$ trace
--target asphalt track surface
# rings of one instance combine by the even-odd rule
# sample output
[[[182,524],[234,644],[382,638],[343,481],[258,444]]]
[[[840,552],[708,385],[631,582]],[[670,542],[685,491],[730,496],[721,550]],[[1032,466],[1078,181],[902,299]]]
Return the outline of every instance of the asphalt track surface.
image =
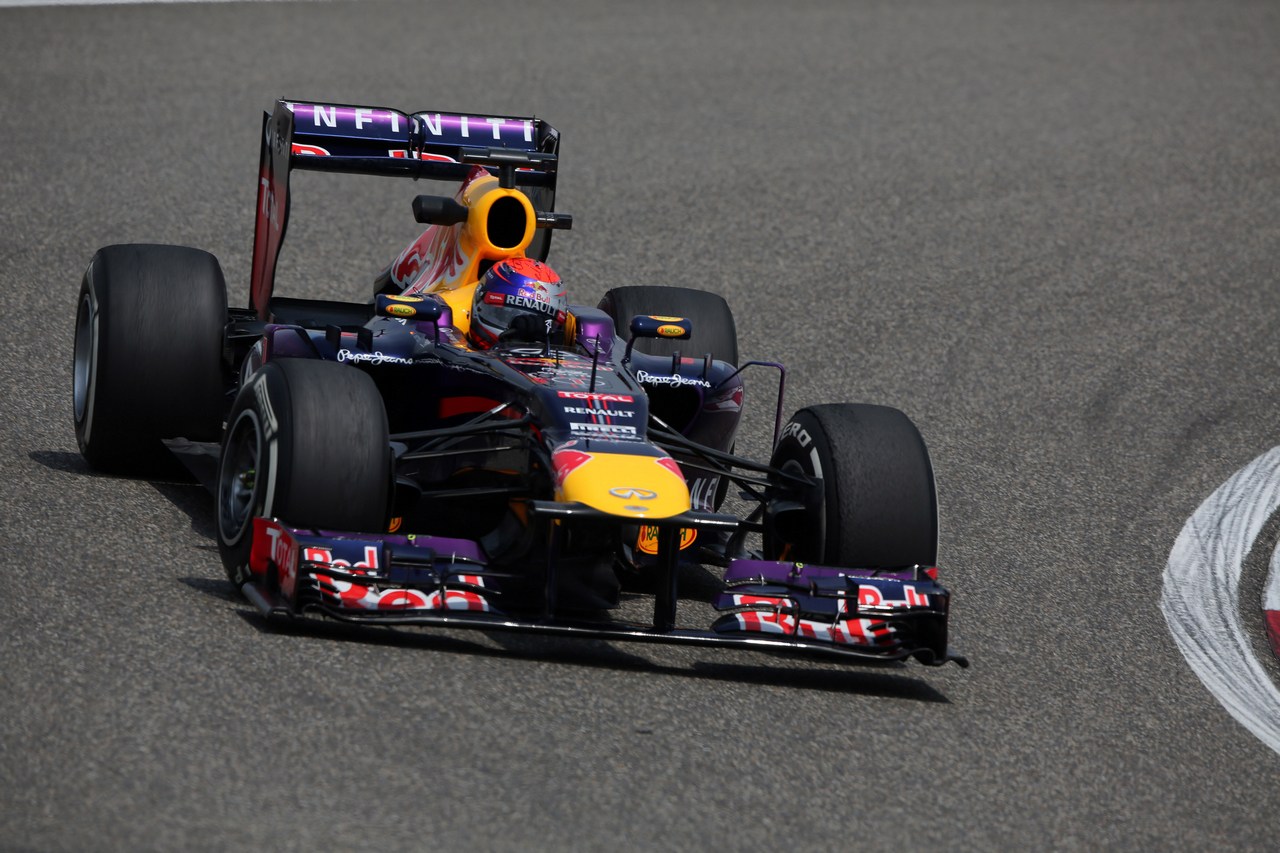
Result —
[[[1280,441],[1275,378],[1280,356],[1280,8],[1272,3],[798,3],[361,3],[0,9],[0,300],[6,333],[0,365],[0,572],[0,848],[26,850],[255,849],[1275,849],[1280,758],[1228,715],[1179,656],[1159,611],[1161,571],[1185,519],[1229,475]],[[195,486],[97,476],[79,458],[72,429],[70,371],[76,286],[95,247],[147,240],[201,246],[221,258],[235,304],[246,302],[260,112],[279,96],[396,106],[539,114],[564,131],[560,208],[575,214],[575,230],[556,236],[552,260],[583,303],[617,283],[683,284],[719,291],[735,306],[743,355],[789,364],[789,407],[843,399],[896,405],[917,421],[933,453],[943,514],[940,560],[954,599],[953,636],[974,667],[862,669],[758,655],[476,634],[273,629],[231,593],[214,548],[210,502]],[[300,176],[282,266],[282,291],[351,299],[415,232],[408,201],[423,188],[388,179]],[[1260,588],[1280,524],[1271,522],[1246,562],[1241,605],[1261,654]],[[763,453],[769,396],[758,383],[751,450]]]

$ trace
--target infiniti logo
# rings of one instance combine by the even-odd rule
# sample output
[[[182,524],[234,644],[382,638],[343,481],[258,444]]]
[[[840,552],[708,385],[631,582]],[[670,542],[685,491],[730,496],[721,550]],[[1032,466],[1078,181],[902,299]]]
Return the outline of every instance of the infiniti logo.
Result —
[[[626,500],[651,500],[657,497],[657,493],[649,490],[627,487],[611,488],[609,494],[615,497]]]

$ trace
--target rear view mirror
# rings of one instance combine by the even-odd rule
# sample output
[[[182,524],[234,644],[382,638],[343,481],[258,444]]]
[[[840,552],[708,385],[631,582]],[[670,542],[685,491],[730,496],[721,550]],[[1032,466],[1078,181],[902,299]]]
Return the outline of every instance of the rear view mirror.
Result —
[[[430,297],[413,295],[379,294],[375,300],[375,313],[380,316],[432,323],[438,322],[444,310],[444,305],[437,299]]]
[[[652,315],[636,315],[631,319],[629,327],[632,338],[655,338],[684,340],[690,338],[692,331],[692,324],[690,320],[684,318]]]
[[[624,362],[629,362],[635,342],[638,338],[651,338],[673,340],[685,340],[690,338],[692,333],[692,322],[685,318],[654,315],[634,315],[631,320],[629,326],[630,335],[624,355]]]

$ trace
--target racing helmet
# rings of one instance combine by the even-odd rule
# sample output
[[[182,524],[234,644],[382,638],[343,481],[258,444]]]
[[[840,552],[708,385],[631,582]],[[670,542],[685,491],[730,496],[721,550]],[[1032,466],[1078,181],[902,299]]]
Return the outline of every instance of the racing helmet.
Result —
[[[479,282],[474,293],[470,327],[472,340],[484,349],[493,346],[519,315],[526,315],[547,322],[544,327],[548,338],[563,326],[566,320],[567,300],[561,278],[545,263],[525,257],[502,260],[493,265]]]

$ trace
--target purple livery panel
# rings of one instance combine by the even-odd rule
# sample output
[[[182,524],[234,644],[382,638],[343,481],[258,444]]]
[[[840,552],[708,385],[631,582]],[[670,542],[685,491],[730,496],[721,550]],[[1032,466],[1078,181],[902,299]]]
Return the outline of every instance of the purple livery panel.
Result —
[[[936,569],[928,567],[882,570],[839,568],[787,562],[733,559],[725,575],[726,590],[717,597],[715,608],[726,613],[712,627],[723,634],[741,632],[783,635],[835,644],[876,648],[898,646],[903,630],[913,630],[900,619],[908,614],[945,620],[949,604],[949,592],[936,583]]]
[[[259,583],[268,579],[271,570],[282,597],[296,603],[303,598],[332,609],[368,612],[494,611],[485,595],[485,555],[474,541],[431,536],[368,535],[294,529],[271,519],[256,518],[249,566]]]
[[[540,152],[549,132],[545,122],[531,117],[487,116],[424,111],[410,114],[387,108],[324,104],[284,101],[284,105],[294,116],[293,154],[324,156],[374,156],[416,159],[437,159],[443,162],[458,162],[458,154],[465,149],[506,148],[531,152]]]

